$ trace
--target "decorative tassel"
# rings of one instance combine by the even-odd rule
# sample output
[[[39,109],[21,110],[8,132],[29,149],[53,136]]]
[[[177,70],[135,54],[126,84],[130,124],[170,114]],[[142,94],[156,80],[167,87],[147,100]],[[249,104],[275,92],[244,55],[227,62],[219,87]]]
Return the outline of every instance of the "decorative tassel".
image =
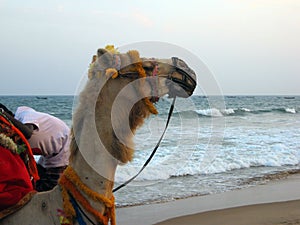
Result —
[[[114,68],[108,68],[107,70],[106,68],[106,73],[105,73],[108,78],[111,77],[113,79],[117,78],[118,76],[118,71]]]
[[[119,54],[119,51],[116,49],[115,49],[114,45],[106,45],[105,49],[113,54]]]
[[[130,58],[132,63],[134,64],[140,62],[141,62],[139,52],[135,50],[131,50],[126,53],[128,54]]]

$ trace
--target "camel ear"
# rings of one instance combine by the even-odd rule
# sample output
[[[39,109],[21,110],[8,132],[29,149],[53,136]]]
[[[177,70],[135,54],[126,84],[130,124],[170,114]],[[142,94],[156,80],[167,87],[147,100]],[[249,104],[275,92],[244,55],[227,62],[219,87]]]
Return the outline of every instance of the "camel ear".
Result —
[[[103,64],[103,66],[108,67],[106,68],[111,67],[113,60],[113,55],[108,51],[106,49],[100,48],[99,50],[98,48],[97,55],[100,60],[101,60],[101,64]]]
[[[108,52],[107,50],[103,48],[99,48],[97,52],[98,57],[100,57],[104,54]]]

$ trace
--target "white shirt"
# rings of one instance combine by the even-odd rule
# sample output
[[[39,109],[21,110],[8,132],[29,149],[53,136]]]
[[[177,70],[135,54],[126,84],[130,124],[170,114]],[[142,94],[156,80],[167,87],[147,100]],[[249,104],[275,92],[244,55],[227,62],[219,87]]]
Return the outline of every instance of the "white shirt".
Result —
[[[38,128],[33,131],[32,137],[28,141],[32,148],[39,148],[42,152],[43,155],[39,158],[38,163],[45,168],[59,167],[68,165],[70,152],[69,150],[70,138],[70,130],[68,126],[61,120],[53,116],[46,113],[38,112],[31,108],[26,106],[22,106],[17,108],[17,110],[15,114],[15,118],[25,124],[33,124]]]

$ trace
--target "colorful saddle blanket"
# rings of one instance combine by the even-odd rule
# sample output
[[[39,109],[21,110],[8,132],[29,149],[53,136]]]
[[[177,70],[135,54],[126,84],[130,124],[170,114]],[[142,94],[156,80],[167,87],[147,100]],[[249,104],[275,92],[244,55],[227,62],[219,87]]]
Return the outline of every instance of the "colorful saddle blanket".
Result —
[[[28,193],[34,190],[32,185],[31,180],[24,163],[20,156],[18,154],[14,154],[8,149],[0,146],[0,203],[0,211],[10,207],[16,204]]]
[[[5,116],[5,115],[0,113],[0,219],[13,212],[31,199],[24,200],[35,193],[33,183],[38,179],[38,175],[31,149],[26,139],[23,135]]]

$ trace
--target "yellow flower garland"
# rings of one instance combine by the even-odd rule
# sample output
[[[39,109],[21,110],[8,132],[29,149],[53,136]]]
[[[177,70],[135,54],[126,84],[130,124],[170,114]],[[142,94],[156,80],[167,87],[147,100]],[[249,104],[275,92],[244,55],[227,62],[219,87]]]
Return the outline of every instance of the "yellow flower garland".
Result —
[[[0,145],[8,149],[13,153],[16,154],[17,152],[18,147],[17,146],[11,138],[2,133],[0,135]]]

